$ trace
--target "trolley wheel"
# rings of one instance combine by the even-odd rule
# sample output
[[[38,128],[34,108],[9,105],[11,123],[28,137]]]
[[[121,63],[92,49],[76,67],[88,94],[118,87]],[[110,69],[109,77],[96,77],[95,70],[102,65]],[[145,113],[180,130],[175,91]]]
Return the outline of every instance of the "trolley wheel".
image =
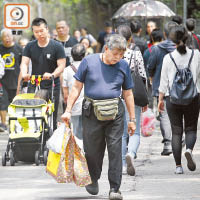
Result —
[[[11,151],[10,154],[10,165],[13,166],[15,165],[14,153]]]
[[[48,154],[48,150],[45,150],[43,155],[44,163],[45,167],[47,164]]]
[[[7,159],[6,156],[7,158],[6,153],[5,151],[2,155],[2,166],[6,166],[6,163]]]
[[[35,154],[35,160],[36,166],[39,166],[40,162],[39,153],[39,151],[36,151]]]

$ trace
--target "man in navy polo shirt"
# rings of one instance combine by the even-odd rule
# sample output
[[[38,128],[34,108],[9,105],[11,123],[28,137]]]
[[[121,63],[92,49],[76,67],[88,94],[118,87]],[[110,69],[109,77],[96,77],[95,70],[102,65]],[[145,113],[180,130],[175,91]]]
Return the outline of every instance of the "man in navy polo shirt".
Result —
[[[125,38],[117,34],[112,34],[107,38],[105,46],[105,52],[100,54],[93,54],[88,56],[83,59],[76,74],[74,76],[76,79],[68,98],[66,111],[61,117],[64,122],[69,122],[71,115],[71,110],[82,89],[84,84],[84,93],[86,97],[83,102],[82,122],[83,124],[83,141],[85,154],[87,161],[90,174],[93,183],[85,187],[90,194],[94,195],[98,194],[99,189],[98,184],[98,180],[101,174],[103,161],[106,146],[107,144],[109,163],[108,177],[110,185],[109,199],[123,199],[123,198],[119,189],[121,184],[122,170],[122,141],[124,117],[124,107],[120,98],[122,94],[126,103],[129,114],[130,120],[128,127],[130,135],[134,134],[136,127],[135,122],[134,101],[133,92],[132,94],[133,83],[130,69],[127,62],[122,59],[126,48],[126,42]],[[116,119],[103,121],[98,120],[94,112],[93,103],[89,104],[88,99],[99,100],[113,99],[115,98],[119,98],[118,108],[118,112],[115,118]]]

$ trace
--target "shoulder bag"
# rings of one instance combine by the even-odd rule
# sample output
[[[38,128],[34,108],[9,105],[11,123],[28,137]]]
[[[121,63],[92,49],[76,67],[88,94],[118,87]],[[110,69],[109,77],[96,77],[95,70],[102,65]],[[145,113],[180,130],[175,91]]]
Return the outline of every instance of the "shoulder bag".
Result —
[[[131,72],[134,84],[133,93],[134,97],[135,105],[142,107],[146,106],[146,104],[147,106],[149,102],[148,100],[148,96],[146,88],[142,78],[139,74],[138,67],[136,61],[136,53],[135,51],[134,60],[134,68],[135,70]],[[129,68],[130,67],[133,55],[133,52],[132,52],[129,64]]]

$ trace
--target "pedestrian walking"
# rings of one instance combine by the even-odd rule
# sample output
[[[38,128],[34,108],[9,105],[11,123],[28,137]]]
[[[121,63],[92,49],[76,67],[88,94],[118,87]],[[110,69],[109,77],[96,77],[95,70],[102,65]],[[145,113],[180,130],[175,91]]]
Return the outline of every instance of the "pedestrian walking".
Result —
[[[80,30],[81,34],[81,38],[88,38],[90,42],[92,48],[95,48],[97,45],[97,41],[92,34],[89,33],[86,27],[82,27]]]
[[[141,23],[137,20],[134,20],[130,22],[130,26],[132,33],[132,38],[135,44],[139,47],[142,54],[143,55],[145,50],[149,47],[147,47],[147,42],[145,40],[141,35],[142,31],[142,27]]]
[[[79,29],[75,29],[73,33],[73,35],[77,40],[79,43],[81,39],[81,34]]]
[[[187,38],[186,44],[189,48],[194,49],[198,49],[200,52],[200,35],[198,35],[194,33],[196,25],[196,20],[192,18],[188,18],[186,21],[186,27],[188,31],[188,40]]]
[[[21,93],[27,93],[28,86],[28,82],[22,81],[19,79],[17,80],[22,82],[18,82],[17,92],[16,93],[17,95]],[[23,51],[25,47],[28,43],[30,41],[26,38],[23,37],[19,39],[18,42],[18,43],[23,49]],[[32,66],[32,64],[30,60],[29,66],[28,73],[31,74]],[[21,77],[21,74],[18,76]]]
[[[161,41],[162,42],[164,38],[163,33],[161,30],[156,28],[157,29],[155,29],[151,32],[150,37],[152,42],[152,46],[151,47],[146,49],[144,52],[143,56],[145,68],[147,74],[147,78],[148,94],[149,103],[148,107],[155,111],[156,110],[157,112],[157,105],[155,108],[154,103],[154,97],[152,95],[152,77],[149,76],[148,69],[148,61],[152,51],[152,47],[153,49],[154,45],[158,45]],[[157,115],[158,119],[160,118]]]
[[[4,131],[7,130],[6,121],[7,110],[8,106],[16,95],[17,89],[18,78],[20,71],[20,65],[22,54],[22,47],[15,43],[13,38],[12,31],[9,29],[2,29],[1,34],[2,44],[0,44],[0,54],[4,61],[5,65],[5,74],[1,80],[0,81],[2,85],[3,90],[3,94],[0,99],[0,114],[1,120],[0,129]]]
[[[148,62],[147,67],[148,65],[148,71],[150,79],[152,79],[152,96],[156,97],[158,102],[159,91],[158,90],[160,84],[160,80],[162,65],[164,56],[169,53],[175,50],[175,44],[171,41],[170,36],[169,38],[171,28],[176,25],[176,23],[171,21],[165,24],[164,29],[164,34],[165,40],[157,45],[153,46],[152,49]],[[170,123],[166,109],[165,110],[159,113],[160,127],[161,133],[163,137],[163,141],[162,142],[164,143],[163,150],[160,155],[166,156],[171,154],[172,153],[171,144],[171,128]],[[165,103],[165,98],[164,101]]]
[[[29,41],[27,38],[23,37],[22,37],[18,40],[18,44],[23,48],[25,48],[25,47]]]
[[[183,19],[180,15],[177,15],[173,16],[171,20],[179,25],[181,25],[183,23]]]
[[[96,53],[98,53],[102,52],[103,47],[105,43],[105,41],[108,35],[114,33],[113,31],[112,24],[110,21],[106,21],[104,25],[104,31],[101,31],[98,36],[97,42]]]
[[[150,36],[151,32],[156,28],[158,28],[156,22],[151,20],[149,22],[148,20],[146,27],[146,31],[147,35],[146,36],[148,48],[150,48],[152,46],[152,42]]]
[[[28,43],[25,48],[23,52],[22,60],[21,65],[21,74],[22,78],[26,81],[30,80],[31,74],[28,73],[28,69],[30,61],[32,62],[32,75],[43,75],[44,81],[41,82],[41,89],[47,89],[51,95],[52,88],[51,90],[52,85],[50,79],[54,76],[55,86],[54,91],[55,105],[55,109],[53,117],[53,129],[55,130],[57,126],[57,113],[59,100],[60,88],[60,81],[59,76],[63,71],[65,67],[66,63],[65,53],[62,45],[58,42],[49,38],[49,33],[46,20],[42,18],[35,18],[32,22],[32,28],[34,36],[37,39]],[[34,92],[36,88],[32,85],[30,85],[27,92]]]
[[[196,142],[197,136],[197,127],[199,112],[199,104],[200,82],[200,54],[198,50],[192,50],[186,47],[186,43],[188,36],[187,30],[181,25],[172,28],[170,35],[172,40],[176,45],[176,50],[169,54],[164,57],[161,75],[159,90],[159,99],[158,108],[161,113],[164,109],[164,96],[166,99],[166,106],[171,125],[172,133],[172,148],[176,166],[175,174],[183,174],[182,161],[181,163],[182,145],[182,141],[183,131],[185,131],[185,137],[186,149],[185,156],[187,160],[187,165],[189,170],[193,171],[197,168],[193,157],[192,152]],[[186,76],[183,77],[187,80],[187,75],[191,71],[193,79],[192,81],[198,93],[194,97],[193,99],[191,95],[192,84],[187,89],[191,93],[186,96],[191,98],[191,102],[186,103],[187,98],[185,99],[183,104],[179,103],[172,102],[172,89],[174,82],[174,78],[178,72],[183,73],[186,69]],[[177,96],[180,100],[182,96]],[[188,86],[184,84],[184,88]]]
[[[73,61],[70,66],[64,69],[63,76],[63,81],[64,101],[67,106],[67,100],[70,92],[71,92],[73,84],[74,84],[75,80],[75,78],[73,77],[78,70],[80,64],[82,59],[85,57],[86,50],[84,46],[81,44],[77,44],[72,47],[72,49],[71,53],[73,60]],[[84,94],[83,90],[82,90],[72,109],[71,114],[71,121],[74,135],[80,139],[84,138],[82,136],[82,103],[84,98]]]
[[[140,122],[141,112],[146,110],[147,106],[143,108],[139,106],[135,105],[136,128],[134,135],[131,136],[130,137],[128,133],[127,122],[129,121],[129,117],[128,112],[125,104],[125,116],[124,131],[122,139],[122,150],[123,170],[123,174],[127,174],[133,176],[135,175],[134,160],[137,156],[137,152],[140,144]],[[144,64],[141,52],[139,49],[134,48],[134,50],[133,50],[129,48],[132,40],[132,33],[130,27],[127,25],[121,25],[117,27],[116,33],[120,34],[121,35],[126,39],[127,43],[127,48],[124,54],[124,58],[129,64],[130,69],[134,72],[138,70],[138,71],[140,75],[143,79],[145,85],[146,79],[146,73],[145,71]],[[127,149],[127,139],[129,136],[128,144],[128,152]]]
[[[71,61],[72,63],[71,51],[72,47],[76,44],[78,43],[77,39],[69,34],[70,28],[69,26],[65,20],[59,20],[61,21],[57,21],[56,26],[56,30],[58,35],[56,40],[60,42],[63,46],[65,51],[66,57],[66,66],[70,65]]]
[[[70,64],[73,60],[71,54],[71,50],[74,45],[78,43],[77,39],[69,34],[70,28],[67,22],[68,21],[62,20],[58,20],[56,24],[56,30],[58,35],[56,40],[61,43],[64,48],[65,53],[66,57],[66,67],[70,65]],[[61,84],[61,88],[62,88],[60,92],[59,104],[58,109],[58,120],[60,123],[61,119],[60,118],[64,111],[66,106],[64,103],[63,98],[63,87],[62,89],[63,83],[63,77],[61,73],[60,80]]]
[[[93,48],[91,47],[90,40],[87,38],[83,38],[85,37],[81,38],[80,43],[83,44],[86,50],[86,56],[90,54],[93,54],[94,52]]]
[[[93,183],[85,187],[90,194],[95,195],[99,192],[98,180],[101,175],[103,160],[106,147],[107,146],[109,162],[108,177],[110,185],[109,199],[123,199],[120,189],[122,174],[122,139],[124,124],[124,107],[120,97],[122,92],[129,114],[128,131],[130,135],[134,134],[136,128],[135,123],[134,98],[132,93],[133,83],[130,69],[127,62],[123,58],[126,47],[126,42],[125,38],[117,34],[112,34],[106,41],[104,53],[90,55],[84,58],[79,67],[78,71],[74,77],[76,79],[71,92],[68,98],[66,112],[61,116],[64,122],[68,123],[71,117],[71,110],[82,89],[84,84],[84,90],[85,98],[83,102],[83,111],[82,115],[83,129],[83,142],[85,154],[90,174]]]

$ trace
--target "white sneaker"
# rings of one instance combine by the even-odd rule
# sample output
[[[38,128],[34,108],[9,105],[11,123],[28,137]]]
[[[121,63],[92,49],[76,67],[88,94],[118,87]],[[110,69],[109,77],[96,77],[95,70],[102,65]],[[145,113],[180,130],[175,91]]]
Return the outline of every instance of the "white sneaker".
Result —
[[[175,172],[175,174],[183,174],[184,173],[183,170],[182,166],[177,166]]]
[[[196,169],[196,164],[193,158],[192,151],[191,149],[187,149],[185,153],[185,156],[187,160],[187,166],[190,171],[195,171]]]
[[[127,170],[127,174],[131,176],[134,176],[135,174],[134,161],[132,160],[134,160],[132,155],[129,153],[128,152],[126,156]]]

